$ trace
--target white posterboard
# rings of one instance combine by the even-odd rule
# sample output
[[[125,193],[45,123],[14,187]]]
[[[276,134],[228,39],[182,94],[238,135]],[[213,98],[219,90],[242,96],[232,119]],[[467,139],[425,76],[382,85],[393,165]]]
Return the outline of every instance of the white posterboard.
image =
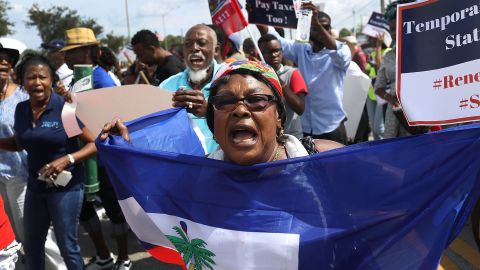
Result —
[[[361,116],[362,115],[371,82],[370,78],[364,73],[361,70],[356,63],[352,61],[347,71],[346,77],[344,81],[343,90],[343,107],[347,115],[347,120],[345,124],[347,135],[348,140],[354,140],[359,124]]]

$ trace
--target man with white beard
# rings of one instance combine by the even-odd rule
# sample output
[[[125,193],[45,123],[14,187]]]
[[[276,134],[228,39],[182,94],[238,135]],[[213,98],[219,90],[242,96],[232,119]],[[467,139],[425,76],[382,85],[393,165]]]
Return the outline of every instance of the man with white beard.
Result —
[[[205,137],[205,141],[208,153],[214,151],[218,146],[214,139],[207,125],[205,117],[210,86],[213,76],[220,66],[214,59],[214,55],[219,51],[216,34],[212,29],[205,25],[198,24],[194,26],[187,31],[184,42],[184,51],[185,63],[187,67],[184,71],[170,77],[161,83],[159,87],[166,90],[174,92],[172,100],[174,107],[185,107],[193,120]]]

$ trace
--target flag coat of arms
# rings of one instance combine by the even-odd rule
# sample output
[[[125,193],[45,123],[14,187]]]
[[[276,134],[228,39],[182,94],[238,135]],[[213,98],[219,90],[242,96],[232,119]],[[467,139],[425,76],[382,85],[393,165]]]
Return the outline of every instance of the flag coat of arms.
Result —
[[[480,125],[474,125],[459,127],[435,133],[356,145],[305,157],[248,166],[241,166],[203,157],[203,149],[191,126],[185,110],[171,109],[128,122],[132,143],[127,143],[120,137],[112,136],[104,142],[97,141],[100,159],[105,164],[125,216],[133,231],[152,256],[164,262],[181,265],[185,269],[400,269],[436,269],[442,252],[461,230],[479,193],[480,151]]]

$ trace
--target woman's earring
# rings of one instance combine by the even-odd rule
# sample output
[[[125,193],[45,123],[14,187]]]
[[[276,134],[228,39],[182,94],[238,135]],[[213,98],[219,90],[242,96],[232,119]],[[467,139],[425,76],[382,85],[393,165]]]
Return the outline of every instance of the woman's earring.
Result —
[[[281,138],[285,136],[284,129],[282,128],[280,128],[277,135],[277,138]]]

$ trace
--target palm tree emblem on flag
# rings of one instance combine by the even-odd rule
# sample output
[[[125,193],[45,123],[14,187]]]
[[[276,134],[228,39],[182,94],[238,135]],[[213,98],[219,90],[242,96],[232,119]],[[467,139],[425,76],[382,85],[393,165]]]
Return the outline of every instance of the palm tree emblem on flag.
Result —
[[[180,222],[181,228],[175,225],[172,229],[181,237],[166,235],[166,236],[174,245],[178,251],[182,254],[182,258],[189,270],[202,270],[204,267],[213,270],[214,261],[211,257],[215,257],[215,254],[209,250],[204,247],[208,244],[204,240],[200,239],[190,239],[188,235],[187,224],[183,221]]]

